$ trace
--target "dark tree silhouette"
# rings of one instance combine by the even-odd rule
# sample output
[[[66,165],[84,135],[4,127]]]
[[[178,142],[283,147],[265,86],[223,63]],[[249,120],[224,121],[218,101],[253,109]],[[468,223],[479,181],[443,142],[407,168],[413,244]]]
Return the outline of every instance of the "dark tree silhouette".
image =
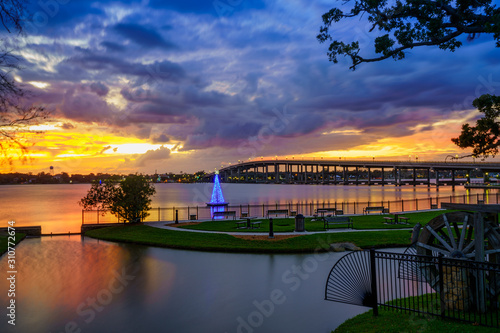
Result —
[[[463,44],[456,37],[466,34],[470,40],[482,33],[492,34],[496,42],[496,46],[500,48],[500,8],[489,0],[474,0],[470,1],[460,0],[449,1],[451,0],[434,1],[428,0],[390,1],[384,0],[380,1],[362,0],[350,1],[341,1],[345,4],[352,4],[350,11],[344,12],[338,8],[334,8],[323,15],[323,25],[317,38],[321,42],[330,42],[329,49],[327,53],[331,61],[337,63],[340,55],[351,58],[352,64],[351,69],[355,70],[357,66],[363,63],[380,61],[389,58],[400,60],[405,58],[406,51],[415,47],[435,45],[444,50],[454,51]],[[368,57],[360,55],[359,41],[345,42],[334,39],[331,28],[341,20],[365,16],[371,25],[370,33],[376,30],[380,31],[374,42],[374,52],[380,56]]]
[[[42,107],[36,106],[28,106],[23,104],[23,98],[28,92],[15,81],[12,75],[13,70],[21,70],[18,59],[7,45],[6,39],[4,39],[0,41],[0,157],[0,164],[8,163],[12,165],[13,159],[16,155],[23,160],[25,160],[25,155],[30,145],[30,137],[34,132],[29,130],[30,126],[36,124],[41,120],[46,118],[48,114]],[[23,19],[27,18],[26,0],[2,0],[0,3],[0,28],[2,28],[8,33],[16,33],[18,35],[23,33]]]
[[[473,106],[477,108],[484,116],[476,121],[476,126],[471,126],[467,123],[462,126],[462,131],[459,137],[451,140],[461,148],[473,148],[472,154],[463,157],[471,156],[476,157],[486,157],[490,155],[494,157],[498,154],[498,148],[500,145],[500,141],[499,137],[500,133],[500,124],[499,120],[500,112],[500,97],[487,94],[481,96],[473,101]]]
[[[103,182],[99,181],[93,183],[86,196],[79,201],[79,204],[86,210],[96,209],[101,210],[108,210],[120,219],[129,222],[140,222],[150,214],[148,212],[151,208],[151,201],[150,197],[155,194],[156,190],[153,184],[149,183],[145,176],[139,175],[130,175],[120,182],[109,179]]]

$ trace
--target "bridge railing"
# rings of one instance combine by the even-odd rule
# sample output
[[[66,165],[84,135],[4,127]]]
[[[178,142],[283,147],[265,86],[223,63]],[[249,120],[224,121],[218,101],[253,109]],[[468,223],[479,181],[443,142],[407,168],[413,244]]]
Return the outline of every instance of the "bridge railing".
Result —
[[[367,201],[363,202],[327,201],[262,204],[250,204],[230,205],[224,208],[227,211],[235,211],[237,218],[244,216],[267,217],[267,210],[288,210],[290,215],[299,214],[306,216],[315,216],[317,209],[332,208],[342,210],[344,215],[350,215],[363,214],[364,208],[372,206],[381,206],[387,208],[390,213],[416,211],[426,210],[440,208],[441,203],[492,204],[496,204],[500,203],[500,193],[490,194],[478,193],[476,194],[468,194],[453,196],[446,196],[415,199],[406,199],[394,201]],[[188,207],[174,207],[164,208],[160,207],[154,208],[149,211],[149,215],[143,222],[163,221],[167,222],[176,220],[176,214],[179,221],[200,220],[211,220],[213,211],[210,207],[202,206],[192,206]],[[92,224],[122,222],[114,216],[109,211],[102,211],[91,210],[87,211],[82,211],[82,224]]]

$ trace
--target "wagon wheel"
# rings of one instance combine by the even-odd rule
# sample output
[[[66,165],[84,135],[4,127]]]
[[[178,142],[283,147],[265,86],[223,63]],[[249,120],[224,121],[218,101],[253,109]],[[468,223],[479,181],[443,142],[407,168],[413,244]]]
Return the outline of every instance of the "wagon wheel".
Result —
[[[474,214],[467,212],[453,212],[440,215],[431,220],[422,230],[416,242],[417,254],[430,256],[443,255],[444,257],[468,260],[475,260],[476,256],[476,251],[474,237]],[[500,263],[500,235],[498,223],[495,216],[484,214],[484,258],[480,258],[479,261],[495,263]],[[440,292],[439,287],[440,278],[438,267],[435,260],[426,260],[420,263],[420,270],[424,277],[434,290]],[[500,280],[498,274],[485,275],[486,289],[490,297],[497,297],[500,293]],[[474,280],[475,276],[464,276],[464,283],[471,284],[470,280]],[[458,269],[454,272],[448,274],[458,274]]]

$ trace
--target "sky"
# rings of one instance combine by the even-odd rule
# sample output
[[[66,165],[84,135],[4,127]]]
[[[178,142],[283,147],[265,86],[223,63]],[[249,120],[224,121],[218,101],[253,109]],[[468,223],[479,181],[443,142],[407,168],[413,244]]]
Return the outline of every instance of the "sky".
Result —
[[[462,38],[464,46],[453,53],[436,47],[416,48],[409,52],[405,60],[362,64],[353,72],[347,58],[336,64],[328,61],[326,44],[321,44],[315,39],[321,25],[321,15],[343,2],[294,0],[236,0],[132,1],[44,0],[31,2],[30,9],[32,15],[25,25],[26,35],[17,39],[17,54],[23,68],[14,73],[15,79],[31,91],[29,102],[51,111],[50,120],[32,129],[44,131],[35,137],[27,162],[0,166],[0,172],[48,172],[51,165],[56,173],[151,173],[211,171],[222,166],[252,159],[273,158],[342,158],[398,160],[441,160],[450,155],[470,153],[456,147],[449,139],[459,136],[462,123],[474,121],[478,115],[471,102],[484,93],[500,94],[500,50],[491,36],[482,35],[472,41]],[[371,25],[364,19],[355,18],[335,26],[334,33],[344,41],[359,40],[365,55],[371,55],[375,35],[369,32]]]

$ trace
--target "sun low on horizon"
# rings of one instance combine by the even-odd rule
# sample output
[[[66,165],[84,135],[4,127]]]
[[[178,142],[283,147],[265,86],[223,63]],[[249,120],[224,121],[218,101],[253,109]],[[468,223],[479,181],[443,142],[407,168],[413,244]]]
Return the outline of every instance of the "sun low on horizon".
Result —
[[[119,2],[114,1],[70,2],[54,7],[54,15],[48,15],[46,6],[30,3],[30,12],[46,17],[46,22],[31,22],[24,36],[3,35],[16,45],[15,53],[22,65],[12,73],[17,82],[30,92],[25,103],[44,107],[51,116],[24,133],[30,150],[24,154],[14,149],[7,154],[13,162],[0,164],[0,172],[43,172],[52,167],[55,173],[156,173],[206,171],[247,160],[282,158],[309,159],[444,160],[447,156],[468,155],[470,151],[460,149],[450,141],[459,135],[462,124],[475,122],[480,113],[471,105],[474,99],[485,93],[498,94],[500,90],[499,51],[492,39],[484,35],[467,42],[456,52],[445,52],[436,47],[412,50],[403,61],[386,61],[362,65],[353,72],[345,58],[337,64],[328,61],[326,46],[316,40],[322,15],[332,7],[330,2],[236,2],[221,13],[211,2],[190,0],[187,5],[170,2],[147,1]],[[339,25],[337,34],[348,39],[361,39],[368,46],[367,21]]]

